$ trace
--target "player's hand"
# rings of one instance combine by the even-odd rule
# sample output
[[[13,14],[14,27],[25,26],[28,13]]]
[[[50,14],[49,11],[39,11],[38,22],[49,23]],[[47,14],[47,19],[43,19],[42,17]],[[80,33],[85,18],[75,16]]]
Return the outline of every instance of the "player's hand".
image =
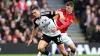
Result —
[[[65,18],[62,12],[61,12],[60,16],[60,20],[65,20]]]
[[[28,41],[27,46],[27,47],[31,44],[32,40],[32,39]]]
[[[66,17],[62,16],[61,15],[60,20],[65,20],[65,18]]]
[[[57,31],[57,28],[52,28],[53,33],[54,32]]]

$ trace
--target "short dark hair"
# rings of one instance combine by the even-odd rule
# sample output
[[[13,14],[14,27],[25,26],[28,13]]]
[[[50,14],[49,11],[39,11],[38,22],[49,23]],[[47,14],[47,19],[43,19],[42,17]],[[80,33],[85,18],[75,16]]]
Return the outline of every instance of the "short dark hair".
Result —
[[[66,3],[66,6],[70,6],[74,8],[74,2],[70,1]]]
[[[37,6],[32,5],[31,7],[31,11],[36,9],[37,10],[41,9]]]

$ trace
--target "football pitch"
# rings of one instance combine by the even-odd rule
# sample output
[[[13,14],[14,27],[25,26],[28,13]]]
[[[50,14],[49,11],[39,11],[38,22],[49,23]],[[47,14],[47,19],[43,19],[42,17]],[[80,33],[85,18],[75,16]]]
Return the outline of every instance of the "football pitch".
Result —
[[[0,54],[0,56],[37,56],[37,54]],[[100,56],[100,55],[75,55],[78,56]],[[63,56],[60,54],[55,54],[57,55],[53,55],[56,56]],[[41,55],[44,56],[46,55]]]

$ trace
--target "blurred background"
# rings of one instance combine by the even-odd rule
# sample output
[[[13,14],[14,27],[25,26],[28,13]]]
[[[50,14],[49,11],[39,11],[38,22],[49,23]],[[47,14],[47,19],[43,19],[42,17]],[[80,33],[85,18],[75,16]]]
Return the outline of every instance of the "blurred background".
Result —
[[[26,48],[26,44],[31,36],[32,27],[34,26],[33,23],[34,19],[31,15],[30,9],[32,5],[37,6],[39,6],[40,7],[42,12],[52,10],[56,10],[61,8],[65,8],[65,6],[66,2],[71,1],[73,1],[75,5],[74,11],[76,18],[75,16],[75,21],[73,23],[69,28],[67,32],[70,37],[71,35],[72,40],[73,40],[77,47],[77,54],[81,55],[84,54],[100,54],[100,0],[0,0],[0,53],[3,54],[21,54],[25,53],[30,54],[28,53],[35,54],[39,51],[37,51],[37,46],[38,40],[40,37],[39,35],[42,33],[38,32],[38,33],[35,40],[33,40],[33,43],[29,46],[31,47]]]

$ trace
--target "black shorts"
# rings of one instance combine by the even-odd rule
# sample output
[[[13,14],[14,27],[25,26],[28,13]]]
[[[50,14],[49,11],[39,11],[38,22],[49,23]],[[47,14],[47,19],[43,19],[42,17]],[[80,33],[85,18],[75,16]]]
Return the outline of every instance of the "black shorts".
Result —
[[[47,41],[45,42],[50,43],[52,39],[52,41],[53,41],[58,45],[63,43],[62,38],[61,40],[61,35],[53,36],[53,37],[45,35],[44,33],[41,39],[42,40]]]

